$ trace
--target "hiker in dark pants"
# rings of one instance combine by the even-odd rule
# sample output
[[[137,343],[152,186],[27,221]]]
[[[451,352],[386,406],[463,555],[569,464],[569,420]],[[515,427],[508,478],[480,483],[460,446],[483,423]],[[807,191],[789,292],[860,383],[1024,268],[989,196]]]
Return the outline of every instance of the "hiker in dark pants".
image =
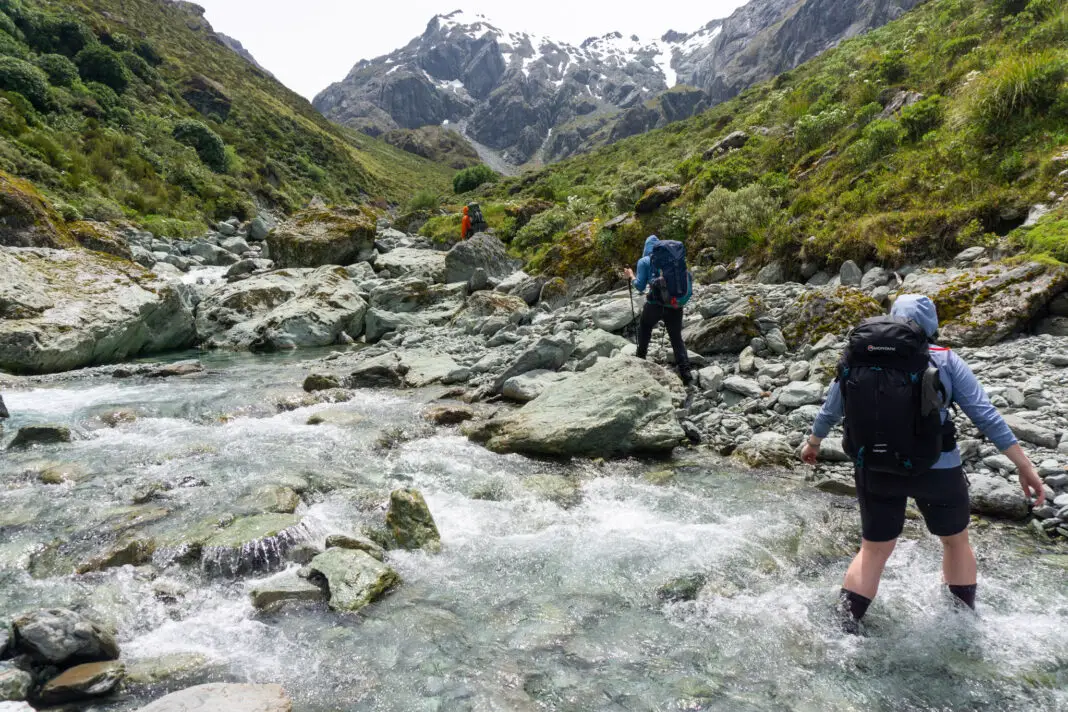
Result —
[[[856,459],[855,475],[862,528],[862,548],[849,567],[840,594],[838,610],[845,632],[859,633],[859,623],[877,593],[883,570],[904,527],[907,497],[914,498],[930,532],[941,539],[943,546],[943,581],[957,601],[973,609],[976,602],[977,562],[969,541],[970,497],[949,405],[954,404],[1016,465],[1023,494],[1036,497],[1040,507],[1045,499],[1043,483],[1011,431],[966,363],[949,349],[930,345],[937,336],[938,319],[934,303],[923,295],[902,295],[894,303],[890,317],[879,317],[865,321],[855,329],[831,390],[800,456],[806,463],[816,464],[822,440],[839,421],[845,418],[845,450]]]
[[[659,322],[663,322],[670,339],[679,376],[687,386],[692,380],[687,350],[682,336],[683,320],[683,308],[692,296],[692,276],[686,268],[684,247],[678,242],[661,242],[655,234],[647,239],[642,257],[637,264],[637,274],[628,268],[626,274],[639,294],[644,294],[647,288],[652,287],[639,320],[638,331],[637,356],[642,359],[646,358],[653,330]],[[657,255],[657,267],[654,271],[654,249],[661,245]],[[667,248],[675,246],[674,253]],[[681,249],[681,259],[677,254]]]

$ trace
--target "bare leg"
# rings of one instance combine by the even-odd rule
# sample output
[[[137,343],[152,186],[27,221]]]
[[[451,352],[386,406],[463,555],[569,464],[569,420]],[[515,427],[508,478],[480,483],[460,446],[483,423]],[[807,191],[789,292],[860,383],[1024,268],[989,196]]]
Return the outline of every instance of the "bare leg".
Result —
[[[853,560],[846,574],[843,587],[847,590],[873,600],[877,593],[881,577],[886,564],[896,545],[896,539],[886,542],[873,542],[866,540],[862,540],[861,550]]]
[[[944,547],[943,568],[943,573],[945,584],[953,586],[969,586],[977,583],[977,566],[974,552],[970,544],[968,531],[966,530],[957,535],[941,538]]]

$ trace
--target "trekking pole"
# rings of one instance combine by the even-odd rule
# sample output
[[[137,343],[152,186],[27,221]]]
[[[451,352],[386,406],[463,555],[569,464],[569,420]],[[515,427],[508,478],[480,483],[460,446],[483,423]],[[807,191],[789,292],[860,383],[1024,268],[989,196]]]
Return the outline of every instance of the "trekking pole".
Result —
[[[636,316],[633,291],[634,291],[633,285],[633,281],[628,278],[628,282],[630,302],[632,317],[631,327],[634,328],[634,323],[636,320]],[[635,345],[638,346],[637,331],[635,328],[634,333],[634,337]]]

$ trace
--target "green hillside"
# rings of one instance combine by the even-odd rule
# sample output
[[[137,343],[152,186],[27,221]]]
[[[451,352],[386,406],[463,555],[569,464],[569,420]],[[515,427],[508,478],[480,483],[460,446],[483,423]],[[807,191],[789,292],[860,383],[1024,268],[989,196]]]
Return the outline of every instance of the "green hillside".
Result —
[[[930,0],[894,23],[847,43],[788,73],[702,115],[486,189],[483,201],[549,200],[555,205],[524,224],[522,218],[504,217],[499,225],[517,250],[532,258],[536,267],[559,273],[586,273],[628,262],[649,232],[688,240],[698,263],[706,266],[742,255],[760,261],[783,257],[786,268],[798,271],[803,260],[833,266],[847,259],[874,260],[893,265],[950,254],[969,245],[993,243],[1006,236],[1019,247],[1068,261],[1068,213],[1061,204],[1032,229],[1020,228],[1032,206],[1068,192],[1068,92],[1068,6],[1056,0]],[[648,188],[672,182],[682,187],[681,196],[654,211],[606,228],[603,221],[633,210]],[[714,156],[707,150],[735,130],[750,136],[743,148]],[[887,110],[908,91],[924,98],[897,112]]]
[[[235,215],[245,219],[260,205],[290,211],[316,195],[337,203],[368,199],[401,203],[419,188],[446,189],[453,172],[378,141],[331,125],[305,101],[219,43],[196,5],[155,0],[0,0],[0,170],[29,180],[55,204],[64,219],[129,220],[170,235],[202,232],[205,222]]]

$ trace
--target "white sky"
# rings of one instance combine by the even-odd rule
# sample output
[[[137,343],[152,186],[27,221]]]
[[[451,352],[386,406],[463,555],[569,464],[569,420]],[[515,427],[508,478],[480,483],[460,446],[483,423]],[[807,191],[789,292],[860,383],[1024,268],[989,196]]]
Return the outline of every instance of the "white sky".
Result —
[[[281,82],[309,99],[333,82],[340,81],[360,59],[368,59],[392,52],[422,33],[432,16],[459,9],[485,15],[505,30],[548,36],[559,41],[577,44],[588,37],[618,31],[626,35],[636,34],[645,39],[657,39],[670,29],[690,33],[712,20],[726,17],[747,0],[658,0],[654,3],[647,0],[474,0],[194,0],[207,10],[206,16],[216,30],[238,39],[266,69],[272,72]]]

